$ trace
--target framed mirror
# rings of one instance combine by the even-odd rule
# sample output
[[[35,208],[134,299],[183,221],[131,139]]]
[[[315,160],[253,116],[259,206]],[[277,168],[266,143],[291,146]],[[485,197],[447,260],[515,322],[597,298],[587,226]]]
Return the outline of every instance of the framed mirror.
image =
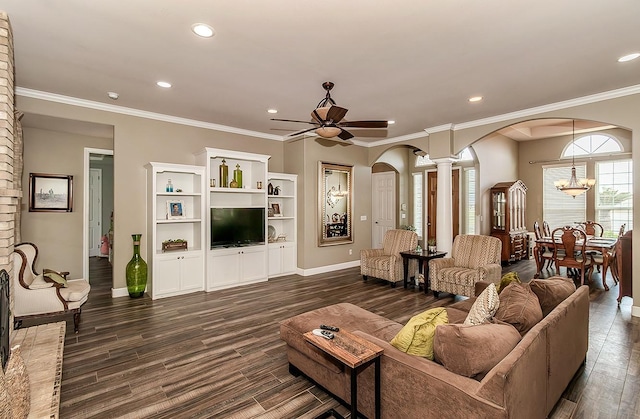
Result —
[[[319,162],[319,195],[318,199],[319,229],[318,235],[319,239],[319,246],[326,246],[353,243],[352,226],[352,194],[353,166],[330,163]]]

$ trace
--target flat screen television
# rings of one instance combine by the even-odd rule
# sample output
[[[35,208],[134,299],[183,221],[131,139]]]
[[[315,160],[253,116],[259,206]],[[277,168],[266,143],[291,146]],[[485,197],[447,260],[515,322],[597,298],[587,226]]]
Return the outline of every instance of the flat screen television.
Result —
[[[211,208],[211,217],[210,221],[211,229],[211,248],[224,247],[234,247],[261,244],[265,243],[265,208]]]

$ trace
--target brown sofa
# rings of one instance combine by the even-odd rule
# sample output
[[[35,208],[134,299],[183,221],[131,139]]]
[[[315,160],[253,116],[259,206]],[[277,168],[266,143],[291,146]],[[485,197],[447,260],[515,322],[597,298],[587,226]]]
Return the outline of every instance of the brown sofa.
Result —
[[[348,303],[335,304],[298,315],[281,322],[280,335],[285,342],[291,373],[301,372],[338,398],[348,403],[350,399],[350,377],[342,365],[304,340],[303,333],[324,324],[330,324],[351,331],[382,347],[384,351],[381,360],[381,413],[383,418],[413,417],[546,418],[585,359],[588,342],[589,291],[587,286],[582,286],[564,300],[526,333],[512,351],[481,378],[475,379],[453,373],[437,362],[404,353],[389,344],[403,325]],[[358,375],[358,411],[369,417],[374,417],[374,368],[369,367]],[[446,307],[450,323],[462,323],[475,299],[471,298]]]

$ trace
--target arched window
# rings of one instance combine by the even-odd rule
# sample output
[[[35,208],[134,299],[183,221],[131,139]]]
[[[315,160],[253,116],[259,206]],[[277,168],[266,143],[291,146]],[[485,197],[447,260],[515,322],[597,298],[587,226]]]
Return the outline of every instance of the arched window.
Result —
[[[568,144],[562,155],[563,158],[569,158],[573,156],[582,156],[595,154],[614,153],[623,151],[621,146],[617,139],[605,134],[591,134],[576,139]]]

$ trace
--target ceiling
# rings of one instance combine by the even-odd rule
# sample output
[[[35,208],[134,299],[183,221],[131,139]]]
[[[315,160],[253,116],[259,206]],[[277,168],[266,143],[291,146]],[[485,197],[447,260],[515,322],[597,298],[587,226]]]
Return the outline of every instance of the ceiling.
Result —
[[[352,130],[357,140],[368,144],[386,138],[410,136],[444,124],[458,124],[640,84],[640,59],[624,63],[616,62],[620,56],[640,50],[640,0],[537,0],[466,0],[424,1],[364,0],[309,2],[297,0],[250,1],[246,0],[135,0],[88,1],[84,0],[3,0],[0,8],[8,13],[13,29],[17,88],[45,92],[252,131],[255,135],[274,139],[306,127],[302,124],[270,121],[270,117],[310,120],[309,113],[324,96],[322,81],[335,82],[332,96],[338,105],[349,109],[347,120],[376,119],[397,121],[376,137],[365,137]],[[212,39],[199,38],[189,30],[196,21],[211,25],[216,33]],[[525,140],[526,130],[513,129],[510,134]],[[174,85],[168,90],[155,85],[161,79]],[[468,97],[482,95],[484,100],[470,104]],[[109,91],[120,94],[116,102],[106,95]],[[272,107],[279,111],[275,116],[265,112]]]

